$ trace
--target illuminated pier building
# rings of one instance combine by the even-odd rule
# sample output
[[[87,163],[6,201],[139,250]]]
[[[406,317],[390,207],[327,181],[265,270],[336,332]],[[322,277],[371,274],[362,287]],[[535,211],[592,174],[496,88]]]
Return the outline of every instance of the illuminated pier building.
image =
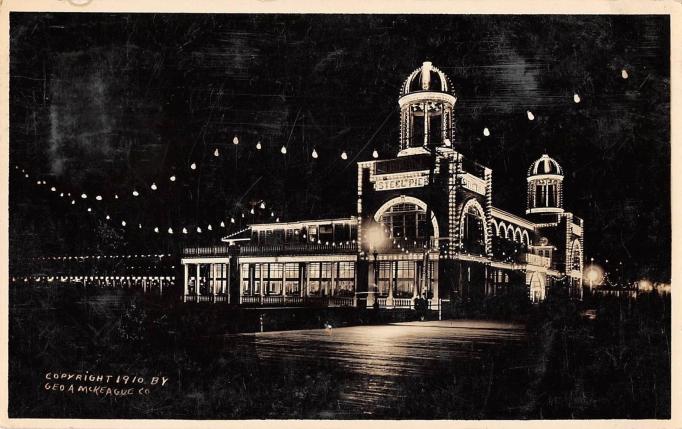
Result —
[[[584,221],[563,208],[563,170],[557,161],[545,154],[530,165],[527,176],[527,209],[524,218],[493,207],[493,170],[464,157],[452,147],[454,107],[457,99],[447,76],[428,61],[408,76],[400,91],[400,139],[395,158],[357,162],[357,204],[351,217],[253,225],[239,235],[225,238],[215,246],[186,248],[182,259],[185,302],[224,301],[244,305],[306,305],[402,308],[412,307],[416,297],[427,297],[433,306],[440,300],[476,301],[488,296],[508,293],[511,288],[523,288],[532,302],[543,301],[551,289],[579,299],[582,294]]]

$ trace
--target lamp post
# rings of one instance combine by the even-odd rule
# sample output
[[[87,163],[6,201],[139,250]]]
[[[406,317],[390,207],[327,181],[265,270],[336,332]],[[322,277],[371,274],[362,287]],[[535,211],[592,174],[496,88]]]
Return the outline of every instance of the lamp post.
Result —
[[[373,296],[374,303],[373,304],[377,302],[376,294],[378,289],[378,281],[379,271],[377,259],[378,259],[378,248],[383,245],[384,240],[384,236],[383,231],[381,225],[375,224],[368,229],[367,237],[369,246],[370,253],[372,254],[373,258],[374,285]]]

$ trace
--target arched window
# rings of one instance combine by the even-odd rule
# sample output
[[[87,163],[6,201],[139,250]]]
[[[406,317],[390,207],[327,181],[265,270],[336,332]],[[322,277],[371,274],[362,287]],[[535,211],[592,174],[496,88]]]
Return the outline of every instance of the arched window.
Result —
[[[462,224],[462,244],[463,250],[472,253],[485,253],[484,217],[480,210],[474,205],[469,205],[463,215]]]
[[[390,237],[411,240],[425,240],[427,233],[426,216],[425,210],[415,204],[409,203],[400,203],[392,206],[381,215],[380,221],[389,232]]]

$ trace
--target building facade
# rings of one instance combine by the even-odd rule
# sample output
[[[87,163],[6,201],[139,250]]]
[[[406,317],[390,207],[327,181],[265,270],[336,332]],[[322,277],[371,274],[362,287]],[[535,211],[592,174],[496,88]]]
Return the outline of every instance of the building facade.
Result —
[[[410,74],[402,87],[398,102],[400,109],[400,134],[399,149],[395,158],[357,162],[357,206],[353,217],[335,219],[255,224],[236,235],[224,238],[221,245],[184,249],[184,301],[222,301],[244,305],[288,305],[367,306],[385,308],[410,308],[418,297],[426,298],[433,307],[442,300],[471,302],[521,289],[532,302],[540,302],[552,291],[578,299],[582,296],[584,221],[563,208],[563,170],[557,162],[545,153],[528,168],[527,210],[524,218],[492,206],[493,170],[466,158],[451,146],[454,139],[453,114],[457,99],[447,75],[427,61],[422,66]]]

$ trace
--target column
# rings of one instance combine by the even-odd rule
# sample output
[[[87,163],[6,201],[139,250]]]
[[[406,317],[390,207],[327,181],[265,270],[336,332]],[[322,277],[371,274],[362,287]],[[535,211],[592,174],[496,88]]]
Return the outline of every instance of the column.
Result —
[[[226,278],[225,280],[223,293],[226,294],[227,298],[226,297],[228,305],[230,302],[230,294],[231,266],[230,260],[228,257],[228,261],[226,265],[226,271],[224,274]]]
[[[217,284],[216,279],[216,265],[218,264],[212,263],[210,264],[209,265],[209,278],[207,279],[211,292],[211,293],[215,298],[216,292],[216,288]]]
[[[412,299],[414,304],[414,300],[418,297],[418,285],[421,281],[423,276],[424,280],[426,278],[425,274],[422,269],[422,272],[420,272],[420,265],[416,260],[414,263],[413,261],[414,267],[414,271],[415,273],[413,279],[413,295]]]
[[[196,294],[197,296],[201,295],[200,284],[200,265],[202,264],[197,263],[196,266],[196,271],[195,288]],[[198,297],[197,300],[198,302]]]
[[[282,294],[283,300],[282,302],[286,303],[286,271],[287,263],[282,263]]]
[[[339,266],[339,262],[332,262],[331,265],[331,287],[330,296],[334,296],[335,295],[336,275],[338,271]]]
[[[245,266],[248,274],[248,265],[246,264],[241,264],[241,266],[238,271],[239,275],[237,280],[238,284],[239,295],[238,300],[239,298],[239,303],[242,304],[243,302],[243,296],[245,296],[244,286],[243,279]],[[250,285],[253,285],[253,281],[250,277],[250,272],[247,276],[247,283],[248,281]]]
[[[304,296],[309,296],[309,292],[310,272],[309,268],[311,263],[309,261],[308,263],[304,263],[305,273],[305,285],[304,283],[305,291]],[[302,290],[303,292],[303,288],[302,286]]]
[[[390,261],[389,264],[390,264],[389,287],[389,293],[386,302],[386,306],[388,307],[393,305],[393,295],[394,283],[396,274],[397,264],[395,261]]]
[[[299,263],[299,294],[302,299],[304,296],[304,279],[306,275],[307,269],[306,270],[307,264],[305,263]]]
[[[368,283],[367,306],[368,308],[372,308],[376,299],[376,292],[378,285],[377,271],[378,271],[378,261],[374,261],[368,264],[370,268],[368,270]]]
[[[186,296],[188,295],[189,279],[189,269],[188,264],[183,264],[184,270],[184,289],[183,301],[186,301]],[[146,279],[143,279],[143,284],[146,291]]]
[[[261,263],[260,266],[260,304],[262,305],[264,300],[265,292],[266,294],[266,289],[265,285],[263,281],[264,275],[264,271],[265,269],[269,269],[269,264]]]

